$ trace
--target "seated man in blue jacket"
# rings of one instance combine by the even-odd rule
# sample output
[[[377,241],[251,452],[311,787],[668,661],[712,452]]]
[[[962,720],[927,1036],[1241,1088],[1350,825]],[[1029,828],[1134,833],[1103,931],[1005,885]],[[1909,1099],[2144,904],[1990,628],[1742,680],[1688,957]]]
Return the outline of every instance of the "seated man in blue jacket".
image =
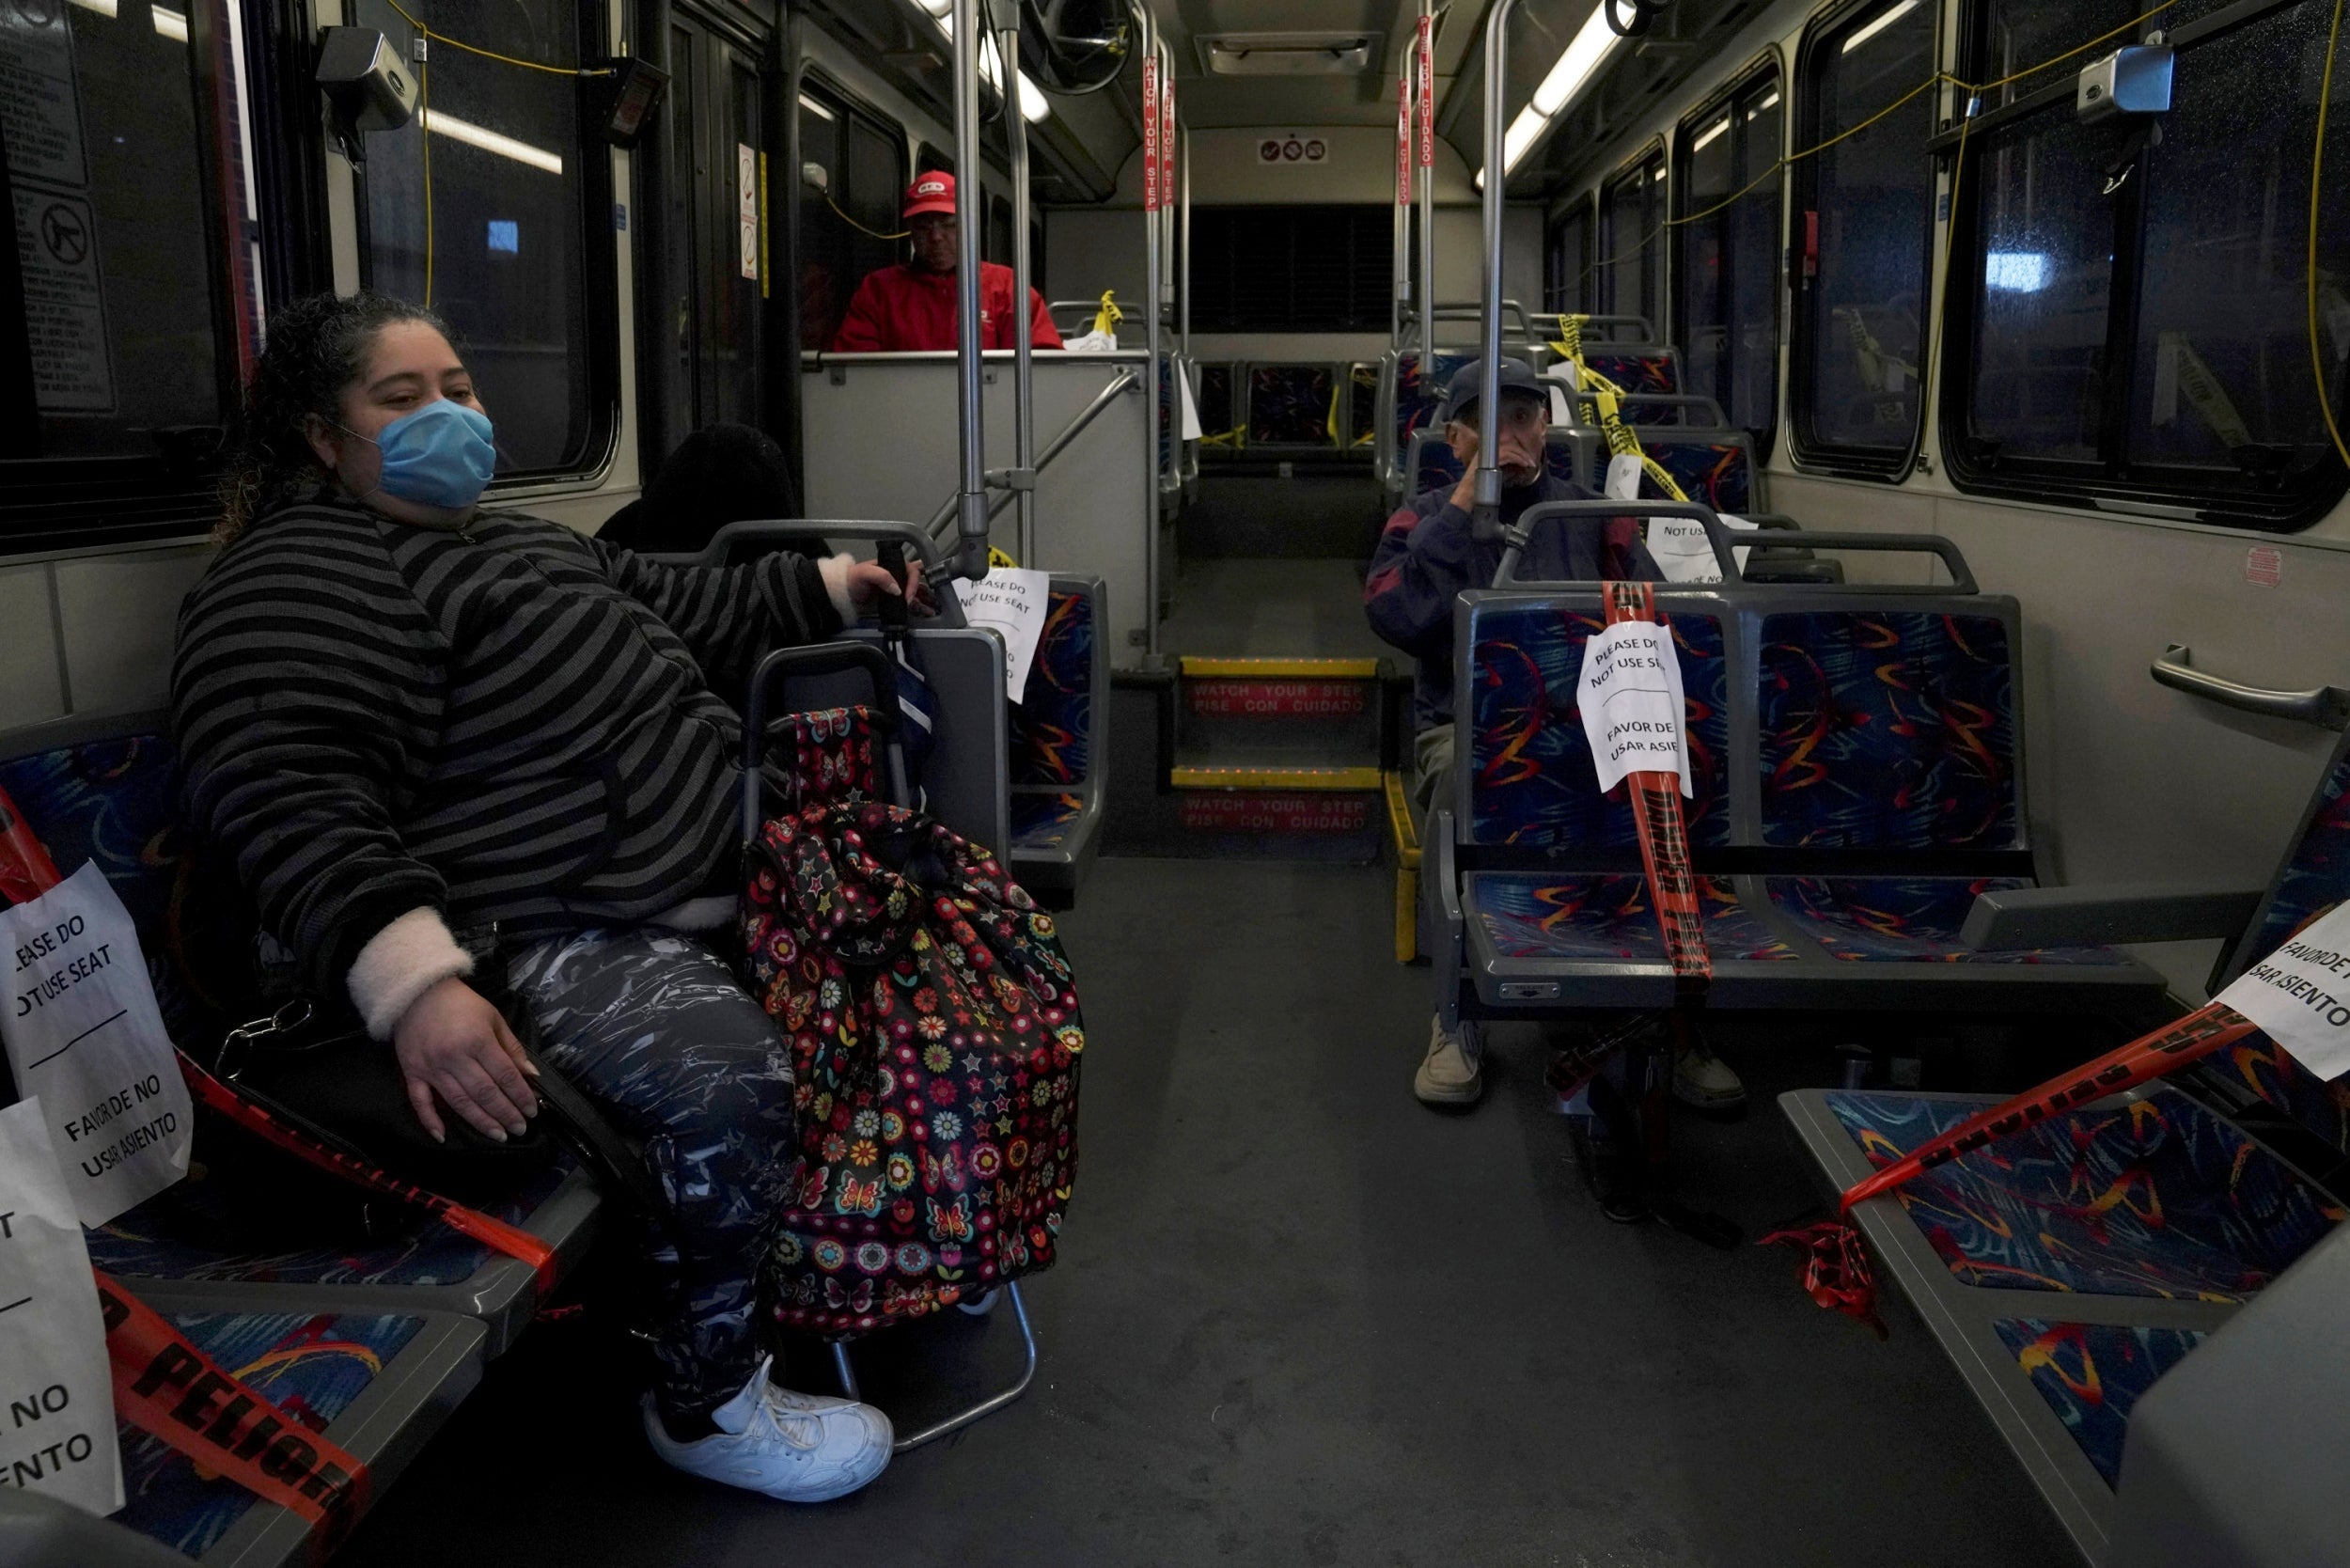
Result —
[[[1478,406],[1482,362],[1471,362],[1451,378],[1443,408],[1448,444],[1464,465],[1464,477],[1449,492],[1433,491],[1411,500],[1387,521],[1367,573],[1364,604],[1377,635],[1417,659],[1414,806],[1424,839],[1434,812],[1454,807],[1453,603],[1460,590],[1491,587],[1502,557],[1502,541],[1475,540],[1470,518],[1483,425]],[[1544,388],[1528,364],[1509,357],[1500,364],[1497,463],[1504,482],[1499,513],[1505,528],[1539,502],[1594,498],[1588,489],[1552,475],[1543,463],[1549,407]],[[1538,528],[1526,546],[1520,575],[1551,581],[1661,580],[1663,575],[1630,520],[1560,519]],[[1473,1104],[1481,1090],[1480,1043],[1473,1023],[1449,1032],[1434,1021],[1429,1050],[1415,1077],[1415,1095],[1432,1106]],[[1728,1108],[1744,1099],[1743,1086],[1720,1059],[1698,1046],[1676,1062],[1674,1092],[1685,1102],[1709,1109]]]

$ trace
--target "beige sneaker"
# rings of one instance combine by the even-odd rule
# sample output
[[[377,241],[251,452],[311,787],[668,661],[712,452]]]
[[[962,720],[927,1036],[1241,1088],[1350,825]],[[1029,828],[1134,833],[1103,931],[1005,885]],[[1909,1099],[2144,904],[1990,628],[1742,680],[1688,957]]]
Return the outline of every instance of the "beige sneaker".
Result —
[[[1681,1103],[1701,1111],[1723,1112],[1743,1106],[1747,1096],[1744,1084],[1731,1068],[1701,1042],[1693,1041],[1687,1048],[1675,1056],[1671,1092]]]
[[[1481,1042],[1477,1024],[1465,1021],[1456,1031],[1447,1032],[1439,1017],[1432,1019],[1430,1047],[1415,1076],[1414,1090],[1417,1099],[1431,1105],[1464,1105],[1475,1103],[1481,1091]]]

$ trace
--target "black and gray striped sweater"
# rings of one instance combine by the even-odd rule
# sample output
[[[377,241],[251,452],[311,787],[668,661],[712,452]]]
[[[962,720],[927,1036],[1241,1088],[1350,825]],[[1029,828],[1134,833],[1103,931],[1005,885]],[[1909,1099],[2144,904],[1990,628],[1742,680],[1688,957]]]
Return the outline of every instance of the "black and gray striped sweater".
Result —
[[[402,525],[350,506],[308,504],[263,519],[214,560],[181,606],[173,672],[173,713],[191,822],[234,862],[268,929],[297,953],[311,985],[337,996],[359,949],[400,915],[431,906],[460,929],[494,920],[515,937],[646,917],[723,886],[732,861],[741,721],[730,702],[768,648],[828,637],[841,625],[815,562],[788,555],[725,571],[666,567],[540,519],[492,511],[455,532]]]

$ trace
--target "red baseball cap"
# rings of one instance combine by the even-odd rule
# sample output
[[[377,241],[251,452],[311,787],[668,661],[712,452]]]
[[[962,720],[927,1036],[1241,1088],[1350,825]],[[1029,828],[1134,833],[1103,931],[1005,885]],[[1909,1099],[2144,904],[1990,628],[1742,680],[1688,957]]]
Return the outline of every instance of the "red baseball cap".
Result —
[[[932,172],[920,176],[907,191],[901,218],[908,220],[922,213],[942,213],[952,215],[957,212],[956,183],[953,175],[942,172]]]

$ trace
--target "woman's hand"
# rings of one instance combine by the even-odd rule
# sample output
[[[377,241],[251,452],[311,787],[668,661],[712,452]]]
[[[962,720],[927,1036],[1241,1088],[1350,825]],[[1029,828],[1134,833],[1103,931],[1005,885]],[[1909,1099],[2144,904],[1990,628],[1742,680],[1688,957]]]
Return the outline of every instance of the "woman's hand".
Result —
[[[500,1142],[527,1131],[527,1118],[538,1114],[538,1102],[525,1078],[537,1074],[499,1011],[458,978],[439,981],[411,1004],[396,1027],[393,1044],[413,1110],[421,1125],[438,1142],[446,1142],[446,1127],[434,1104],[435,1099],[488,1138]]]
[[[903,596],[898,583],[888,571],[876,562],[850,562],[846,568],[847,591],[852,603],[860,607],[868,605],[879,595]],[[923,594],[922,565],[917,558],[908,563],[908,592],[913,603],[920,604]]]

